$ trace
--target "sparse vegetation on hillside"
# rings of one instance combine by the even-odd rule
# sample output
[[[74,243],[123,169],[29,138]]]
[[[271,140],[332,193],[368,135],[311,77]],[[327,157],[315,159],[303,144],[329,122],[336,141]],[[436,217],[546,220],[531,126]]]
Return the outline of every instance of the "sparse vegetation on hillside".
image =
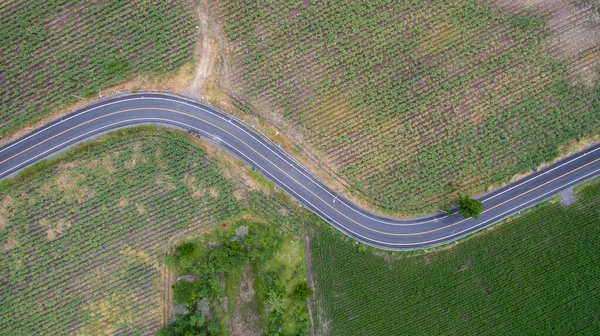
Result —
[[[558,146],[572,139],[597,133],[600,126],[600,89],[596,87],[598,51],[584,29],[598,29],[583,23],[592,9],[584,8],[581,13],[550,20],[553,9],[536,13],[512,2],[510,9],[484,1],[457,0],[447,1],[412,0],[408,1],[371,0],[367,1],[342,0],[302,2],[296,1],[251,1],[219,0],[215,8],[224,23],[224,30],[232,45],[234,89],[256,111],[272,121],[271,110],[278,111],[307,144],[320,167],[344,185],[350,193],[381,211],[392,213],[420,213],[451,204],[462,194],[477,194],[492,184],[498,183],[556,157]],[[539,2],[546,7],[574,6],[567,0]]]
[[[5,1],[0,4],[0,137],[5,135],[62,107],[77,100],[79,96],[87,97],[96,94],[103,88],[122,82],[134,73],[162,73],[176,69],[185,63],[191,61],[195,42],[195,20],[185,1],[113,1],[33,0],[29,1]]]
[[[317,335],[429,335],[438,334],[449,335],[482,334],[505,335],[513,334],[528,335],[596,335],[600,330],[600,269],[597,258],[600,253],[600,178],[576,192],[577,201],[568,207],[552,202],[540,205],[515,218],[511,218],[453,247],[439,247],[440,251],[417,254],[375,252],[371,249],[361,253],[357,247],[332,229],[325,227],[314,231],[311,240],[312,268],[316,285],[315,326]]]
[[[238,163],[209,155],[203,148],[177,132],[159,131],[151,127],[142,127],[114,133],[78,147],[50,160],[41,162],[17,176],[0,182],[0,327],[4,335],[53,335],[106,333],[152,335],[171,317],[169,282],[172,274],[163,262],[168,248],[174,240],[207,231],[220,223],[227,226],[228,221],[249,217],[255,222],[269,224],[283,237],[294,233],[314,217],[305,210],[301,210],[279,194],[265,194],[248,173],[250,169]],[[176,299],[181,299],[181,292],[175,291]],[[304,266],[301,258],[296,264]]]

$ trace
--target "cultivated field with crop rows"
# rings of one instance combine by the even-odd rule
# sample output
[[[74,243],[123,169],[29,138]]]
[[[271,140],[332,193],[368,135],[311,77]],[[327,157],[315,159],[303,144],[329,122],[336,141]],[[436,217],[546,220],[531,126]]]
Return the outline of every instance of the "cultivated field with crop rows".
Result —
[[[162,73],[176,69],[185,63],[191,61],[195,42],[195,20],[186,1],[108,1],[36,0],[32,1],[5,1],[0,4],[0,137],[5,135],[54,111],[83,97],[95,95],[103,88],[122,82],[135,73]]]
[[[435,252],[415,254],[400,253],[388,254],[356,247],[339,234],[328,227],[313,231],[311,238],[312,264],[316,286],[315,325],[318,335],[474,334],[583,335],[595,335],[600,329],[598,314],[600,307],[600,268],[597,261],[600,248],[597,242],[600,234],[600,180],[597,179],[574,194],[578,201],[566,208],[558,202],[543,204],[461,243]]]
[[[153,334],[168,321],[173,312],[169,290],[171,273],[163,262],[168,249],[178,239],[199,234],[218,224],[243,216],[259,223],[267,223],[277,228],[279,234],[298,233],[310,213],[299,209],[280,194],[272,194],[272,186],[249,176],[254,173],[237,161],[219,159],[181,135],[151,128],[137,128],[124,132],[120,131],[91,143],[81,145],[55,159],[43,161],[16,178],[3,180],[0,186],[0,247],[4,256],[0,259],[0,330],[6,334],[16,335],[81,334],[110,333],[120,335]]]
[[[540,6],[528,7],[517,1],[511,5],[462,0],[440,1],[356,1],[346,0],[301,2],[291,1],[247,2],[220,0],[212,8],[224,25],[225,34],[230,41],[233,58],[232,85],[239,105],[272,121],[305,146],[325,175],[337,181],[353,196],[386,213],[411,214],[434,210],[453,202],[460,193],[476,193],[556,157],[559,146],[575,138],[596,134],[600,126],[600,89],[596,86],[600,36],[595,9],[582,3],[579,8],[570,1],[540,1]],[[272,110],[283,117],[273,117]]]

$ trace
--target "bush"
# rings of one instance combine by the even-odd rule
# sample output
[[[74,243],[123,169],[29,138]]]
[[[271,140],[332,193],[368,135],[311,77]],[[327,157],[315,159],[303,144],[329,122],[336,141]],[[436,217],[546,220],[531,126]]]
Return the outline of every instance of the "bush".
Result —
[[[313,292],[306,282],[303,282],[296,285],[292,294],[292,298],[295,300],[299,301],[303,301],[312,296]]]
[[[198,298],[205,296],[206,289],[205,291],[201,282],[197,282],[179,281],[173,285],[173,300],[176,304],[185,306],[190,307],[195,303]]]

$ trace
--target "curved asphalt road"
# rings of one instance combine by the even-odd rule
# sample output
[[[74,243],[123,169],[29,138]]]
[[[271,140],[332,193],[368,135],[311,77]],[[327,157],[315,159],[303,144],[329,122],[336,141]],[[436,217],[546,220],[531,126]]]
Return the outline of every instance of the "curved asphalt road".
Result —
[[[344,233],[364,243],[384,249],[397,250],[407,250],[430,247],[452,241],[482,229],[508,216],[548,198],[561,190],[596,176],[600,175],[600,145],[596,145],[513,184],[496,190],[482,198],[484,210],[478,220],[463,219],[458,215],[448,216],[440,215],[422,219],[399,220],[376,216],[356,206],[329,189],[275,144],[261,137],[246,124],[215,108],[179,97],[159,94],[140,94],[118,97],[88,106],[48,125],[0,149],[0,180],[25,167],[64,148],[100,133],[113,129],[138,124],[159,124],[187,129],[218,144],[244,161],[279,186],[329,223]]]

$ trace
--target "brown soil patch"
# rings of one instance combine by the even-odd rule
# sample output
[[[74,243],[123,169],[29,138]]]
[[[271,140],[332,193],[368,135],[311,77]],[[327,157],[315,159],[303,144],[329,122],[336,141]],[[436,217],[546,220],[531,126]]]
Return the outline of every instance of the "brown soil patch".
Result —
[[[230,112],[234,109],[226,92],[230,86],[228,78],[228,73],[227,64],[223,55],[228,48],[219,24],[214,21],[214,17],[219,17],[214,13],[210,13],[210,7],[207,0],[202,0],[195,9],[198,15],[200,38],[196,54],[197,64],[193,78],[189,82],[184,93],[201,100],[208,101],[212,104]]]
[[[258,190],[268,194],[270,191],[258,182],[254,177],[249,174],[250,168],[227,152],[220,148],[204,141],[197,139],[196,143],[203,147],[211,157],[216,157],[223,165],[222,169],[225,177],[232,180],[239,182],[247,188],[239,188],[233,193],[238,197],[245,198],[246,191]]]
[[[80,330],[78,334],[93,335],[103,335],[112,334],[119,326],[132,324],[135,317],[131,315],[133,311],[131,306],[134,301],[135,303],[135,297],[118,294],[112,294],[108,296],[90,303],[84,310],[89,311],[90,319],[90,324],[84,330]]]
[[[554,34],[547,42],[549,46],[559,46],[559,51],[558,56],[564,59],[572,58],[593,47],[598,45],[600,41],[600,26],[591,24],[590,19],[593,19],[593,14],[586,8],[579,8],[573,4],[572,0],[494,0],[509,11],[516,12],[526,10],[533,10],[533,14],[549,16],[549,25],[552,29]],[[584,13],[589,12],[589,15]]]
[[[199,93],[204,84],[211,61],[212,49],[213,44],[212,43],[213,39],[211,38],[208,26],[208,14],[206,10],[207,6],[206,0],[201,3],[197,8],[199,24],[201,43],[199,43],[197,52],[197,58],[199,58],[198,65],[195,70],[195,73],[184,92],[188,94],[195,95]]]
[[[575,75],[574,80],[575,84],[583,84],[589,87],[593,87],[595,84],[598,77],[598,73],[597,68],[600,63],[600,50],[589,50],[582,53],[579,58],[574,61],[570,66],[570,71]]]
[[[105,170],[109,173],[112,173],[116,171],[116,169],[113,165],[112,160],[113,157],[116,157],[120,154],[116,153],[114,153],[112,154],[106,155],[102,160],[102,165]]]
[[[145,214],[146,212],[146,210],[144,206],[138,203],[136,203],[135,208],[136,206],[136,211],[140,214]]]
[[[201,187],[197,185],[196,184],[196,179],[197,178],[186,175],[183,180],[186,185],[191,192],[192,197],[196,198],[200,198],[204,196],[205,194],[205,190]]]
[[[39,190],[40,195],[44,196],[58,191],[62,193],[65,200],[69,201],[74,199],[78,201],[78,203],[82,203],[94,197],[95,195],[95,191],[89,187],[84,185],[78,184],[85,179],[85,176],[77,172],[73,172],[70,168],[72,168],[78,163],[71,163],[68,165],[61,165],[58,170],[58,174],[56,178],[42,185]]]
[[[218,198],[219,196],[219,191],[215,188],[213,187],[208,190],[210,195],[214,198]]]
[[[124,165],[125,167],[130,169],[135,167],[136,166],[138,162],[144,164],[147,162],[145,158],[140,155],[140,153],[136,152],[132,155],[132,156],[131,160],[124,163]]]

